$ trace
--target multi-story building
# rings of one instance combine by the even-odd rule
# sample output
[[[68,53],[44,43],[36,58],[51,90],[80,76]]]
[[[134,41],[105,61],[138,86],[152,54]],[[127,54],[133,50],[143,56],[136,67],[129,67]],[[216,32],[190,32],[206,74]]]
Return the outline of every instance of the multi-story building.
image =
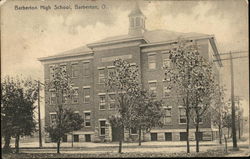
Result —
[[[140,77],[143,87],[147,88],[155,93],[156,98],[165,100],[167,108],[163,127],[152,129],[150,133],[143,133],[143,140],[148,141],[153,140],[186,140],[186,123],[185,112],[182,105],[177,103],[175,97],[171,95],[171,91],[168,87],[168,79],[164,81],[164,74],[163,65],[171,65],[169,58],[168,50],[177,44],[178,39],[181,38],[189,42],[195,41],[199,46],[200,51],[205,58],[210,61],[219,58],[215,37],[211,35],[196,33],[182,33],[165,30],[158,30],[148,31],[145,27],[145,22],[146,18],[137,5],[129,15],[129,25],[128,34],[118,36],[108,37],[102,40],[87,45],[52,56],[42,58],[38,59],[44,64],[44,73],[45,81],[50,80],[52,71],[51,66],[58,65],[63,65],[67,72],[71,74],[74,85],[75,93],[71,100],[68,101],[68,105],[78,113],[84,117],[85,121],[85,125],[83,129],[74,132],[64,137],[63,141],[87,142],[90,141],[115,141],[118,139],[117,134],[117,129],[111,127],[107,119],[110,115],[115,113],[113,95],[113,93],[106,93],[104,86],[104,81],[107,76],[109,71],[112,71],[114,60],[120,58],[139,66]],[[213,128],[210,116],[209,114],[200,122],[200,128],[203,140],[212,140],[218,131]],[[46,92],[45,99],[50,100],[45,105],[45,122],[47,126],[52,121],[55,114],[54,110],[55,104],[55,94],[52,92]],[[139,136],[137,130],[130,130],[130,133],[125,131],[125,141],[130,134],[134,140]],[[191,121],[190,140],[194,139],[194,126]],[[214,69],[223,65],[219,62],[216,62]],[[48,137],[45,141],[49,141]]]

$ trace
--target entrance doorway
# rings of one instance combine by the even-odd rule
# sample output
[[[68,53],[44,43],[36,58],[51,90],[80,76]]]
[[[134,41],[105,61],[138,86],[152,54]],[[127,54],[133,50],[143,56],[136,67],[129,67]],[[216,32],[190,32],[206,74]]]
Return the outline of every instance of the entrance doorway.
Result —
[[[157,141],[157,133],[151,133],[151,141]]]
[[[165,132],[165,141],[172,141],[172,133],[171,132],[167,132],[166,134]]]
[[[180,132],[180,141],[187,141],[187,132]]]
[[[91,142],[91,135],[89,134],[85,134],[85,142]]]

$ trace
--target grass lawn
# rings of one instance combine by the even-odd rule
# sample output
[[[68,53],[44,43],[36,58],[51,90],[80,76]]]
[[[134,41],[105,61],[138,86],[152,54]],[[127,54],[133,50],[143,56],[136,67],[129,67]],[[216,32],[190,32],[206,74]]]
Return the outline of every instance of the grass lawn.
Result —
[[[197,153],[193,152],[189,154],[185,153],[172,153],[168,152],[164,153],[124,153],[120,154],[116,153],[108,153],[88,154],[76,154],[78,153],[72,154],[67,154],[45,153],[30,153],[10,154],[3,154],[2,157],[4,159],[14,159],[33,158],[126,158],[133,157],[131,158],[150,157],[221,157],[225,156],[225,153],[221,150],[208,150],[210,151]]]

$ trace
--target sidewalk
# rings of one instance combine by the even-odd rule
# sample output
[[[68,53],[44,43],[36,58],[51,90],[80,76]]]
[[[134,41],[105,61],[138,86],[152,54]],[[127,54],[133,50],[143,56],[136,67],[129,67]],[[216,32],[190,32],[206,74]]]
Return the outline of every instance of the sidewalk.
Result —
[[[150,141],[146,142],[142,142],[142,146],[146,148],[147,147],[153,148],[164,147],[186,147],[186,141],[162,141],[164,142],[156,141]],[[112,147],[116,147],[118,146],[118,142],[104,143],[83,142],[77,142],[79,143],[74,142],[73,145],[73,147],[78,148],[95,148]],[[20,148],[37,148],[39,147],[39,143],[34,141],[32,142],[28,142],[24,143],[20,142]],[[202,146],[214,146],[218,145],[218,141],[201,141],[200,144]],[[138,142],[134,142],[136,143],[123,143],[123,146],[132,148],[134,147],[138,147]],[[55,147],[58,145],[55,143],[43,143],[43,148],[50,148]],[[72,143],[69,142],[65,143],[64,142],[60,144],[62,148],[72,148]],[[190,146],[195,146],[195,141],[190,141]],[[11,147],[14,147],[14,143],[12,141],[11,143]]]

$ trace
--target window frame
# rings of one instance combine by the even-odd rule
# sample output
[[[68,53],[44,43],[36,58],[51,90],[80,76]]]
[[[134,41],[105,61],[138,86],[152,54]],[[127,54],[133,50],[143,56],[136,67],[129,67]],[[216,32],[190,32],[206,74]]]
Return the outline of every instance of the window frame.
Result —
[[[172,89],[169,85],[167,81],[163,81],[163,98],[169,98],[171,95],[172,90],[170,89]],[[167,90],[168,90],[168,91],[167,92]],[[167,94],[168,94],[168,95],[167,96]]]
[[[169,59],[169,55],[171,54],[167,53],[163,52],[165,53],[162,53],[162,66],[165,67],[167,66],[168,67],[170,68],[171,66],[171,60]],[[168,65],[166,65],[166,64],[167,64]]]
[[[130,130],[130,134],[133,135],[138,135],[138,129],[136,128],[131,128]],[[134,133],[134,129],[136,132],[137,133]]]
[[[54,70],[54,69],[56,65],[49,65],[49,78],[51,82],[53,80]]]
[[[85,86],[87,87],[83,87],[83,102],[86,103],[90,103],[91,91],[90,93],[91,89],[90,91],[91,87],[89,86]],[[88,90],[89,91],[89,95],[86,95],[86,90]],[[85,100],[88,99],[88,101]]]
[[[84,61],[83,64],[82,68],[83,70],[82,69],[83,75],[83,77],[89,77],[90,75],[90,61]],[[86,66],[87,66],[87,67],[86,68]]]
[[[57,113],[55,112],[50,112],[49,115],[50,124],[52,124],[56,121],[53,120],[56,120],[57,116]],[[52,119],[52,115],[56,116],[54,117],[56,118]]]
[[[71,74],[72,78],[78,78],[79,76],[79,68],[78,68],[79,66],[78,62],[74,62],[76,63],[71,63]],[[77,74],[75,76],[75,72],[76,70]]]
[[[114,96],[114,98],[115,98],[115,93],[110,93],[108,94],[109,102],[109,110],[115,110],[116,108],[116,106],[115,106],[112,108],[111,109],[111,105],[115,105],[115,101],[116,100],[111,98],[110,97],[110,96]]]
[[[148,56],[148,68],[149,70],[153,70],[157,69],[157,54],[155,53],[149,53]],[[152,64],[155,64],[152,66],[155,66],[151,68]]]
[[[72,104],[78,104],[79,102],[79,88],[77,87],[73,87],[73,93],[71,98],[72,102]],[[75,90],[77,90],[77,94],[75,94]],[[76,102],[73,100],[77,99],[77,102]],[[76,97],[77,97],[77,98],[76,99]]]
[[[106,94],[100,94],[99,97],[99,110],[106,110]],[[104,98],[103,97],[104,101],[104,103],[101,99],[102,95]],[[104,109],[101,109],[101,106],[104,106]],[[102,102],[101,103],[101,101],[102,101]]]
[[[154,98],[158,97],[157,96],[157,81],[148,81],[149,89],[150,92],[152,92]],[[155,84],[154,88],[153,86],[152,88],[152,84]]]
[[[105,136],[106,134],[106,123],[107,125],[106,120],[99,120],[99,136]],[[105,125],[102,125],[101,122],[105,122]],[[102,134],[102,129],[104,129],[104,134]]]
[[[187,122],[186,111],[184,107],[179,106],[179,124],[187,124]],[[181,110],[184,110],[186,112],[184,114],[186,115],[181,115]],[[185,117],[185,123],[181,122],[181,119],[182,121]]]
[[[52,105],[56,105],[57,103],[57,97],[55,89],[50,89],[49,92],[49,104]],[[54,103],[52,103],[53,100],[51,99],[54,98]]]
[[[105,76],[105,68],[99,68],[98,71],[98,80],[99,84],[105,84],[105,79],[106,81]],[[103,72],[101,75],[101,71],[103,71]]]
[[[91,111],[84,111],[84,126],[87,127],[91,127]],[[89,119],[86,118],[86,114],[89,114]],[[88,121],[89,125],[86,124]]]
[[[170,106],[166,107],[164,107],[164,112],[165,110],[164,117],[164,125],[171,125],[172,123],[172,107]],[[166,122],[167,117],[168,118],[170,118],[170,122]],[[166,113],[168,112],[166,111],[169,111],[170,109],[170,115]]]

